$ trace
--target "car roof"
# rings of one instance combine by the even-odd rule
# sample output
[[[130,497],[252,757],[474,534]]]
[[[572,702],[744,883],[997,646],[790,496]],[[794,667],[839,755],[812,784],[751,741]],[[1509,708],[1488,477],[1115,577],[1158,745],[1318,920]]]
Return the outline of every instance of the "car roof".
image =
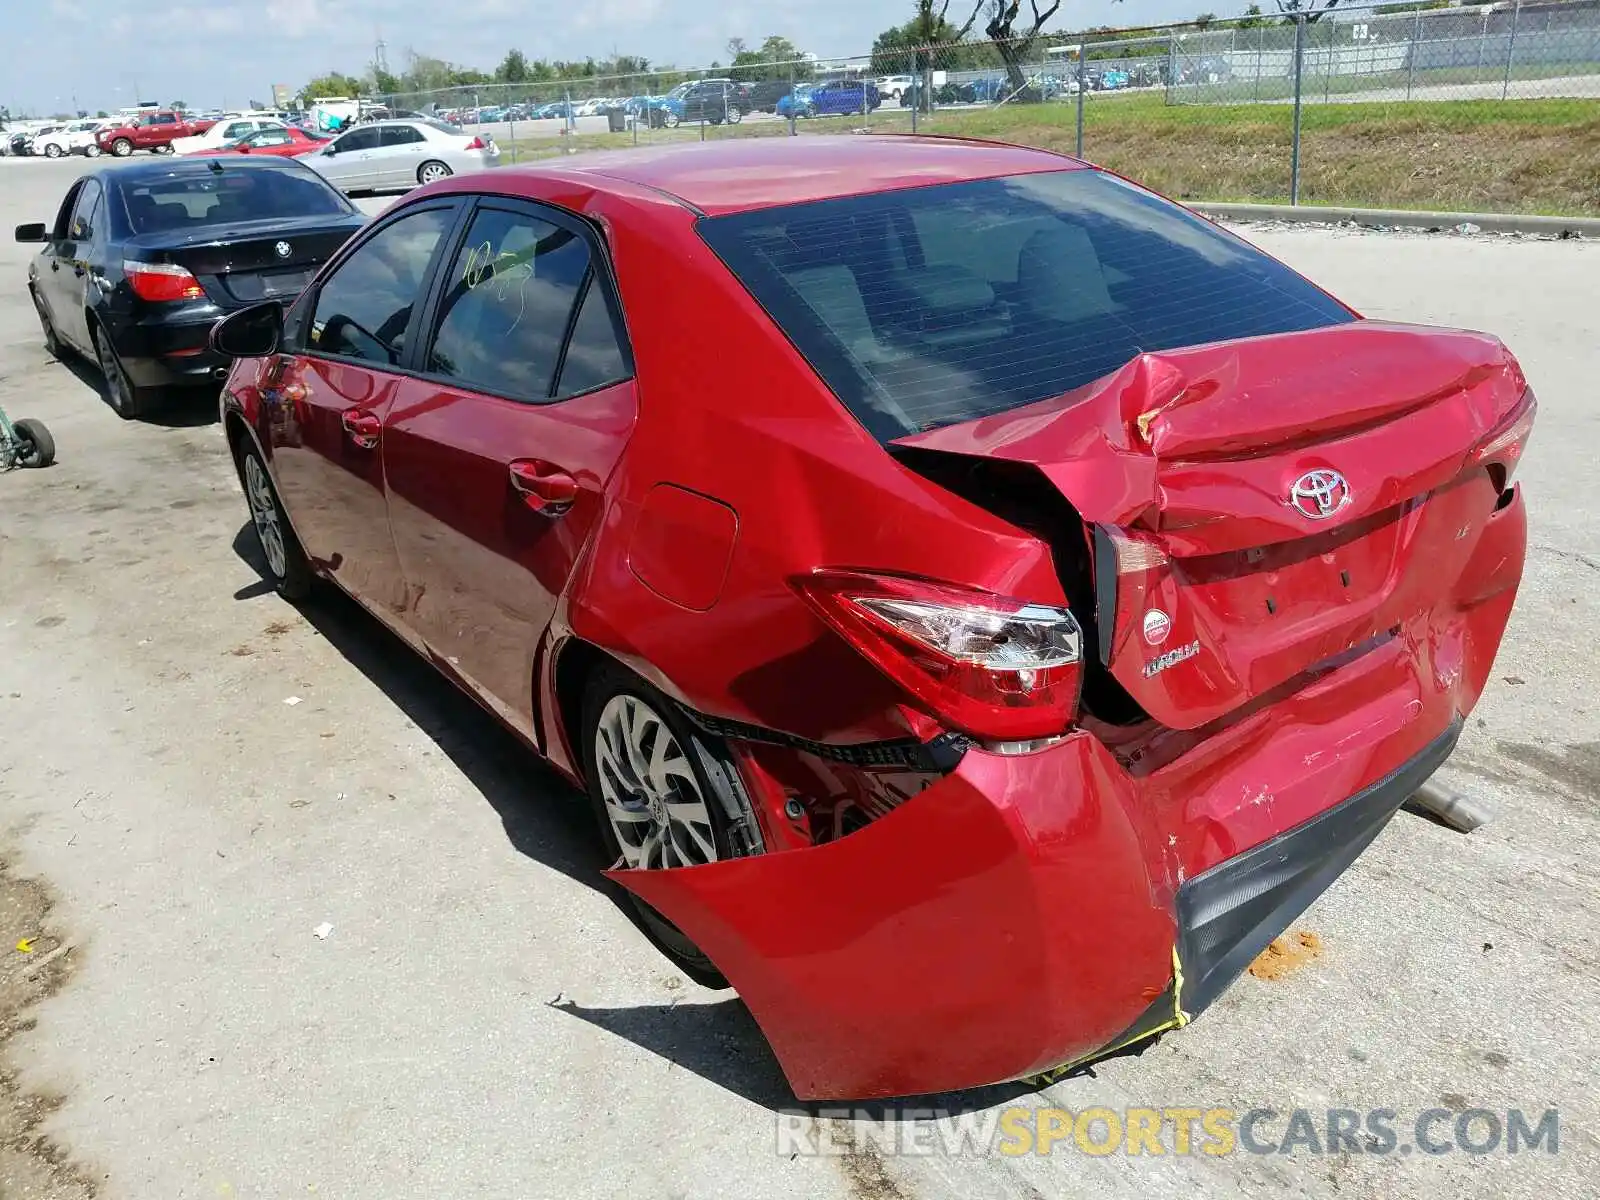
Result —
[[[592,185],[603,192],[605,177],[654,189],[710,216],[875,192],[1012,175],[1085,168],[1081,161],[1033,148],[952,138],[897,135],[806,136],[798,137],[744,138],[685,145],[679,144],[592,155],[551,166],[503,167],[494,173],[508,182],[519,174],[591,177]]]

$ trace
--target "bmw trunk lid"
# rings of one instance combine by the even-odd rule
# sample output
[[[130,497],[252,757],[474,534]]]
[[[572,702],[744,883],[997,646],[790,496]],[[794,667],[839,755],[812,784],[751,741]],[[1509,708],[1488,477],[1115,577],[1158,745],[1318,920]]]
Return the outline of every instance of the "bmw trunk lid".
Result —
[[[142,260],[175,264],[191,271],[212,301],[226,308],[268,299],[292,299],[308,284],[319,268],[360,228],[360,220],[321,216],[244,222],[232,225],[208,225],[188,233],[147,234],[128,240],[128,250]]]
[[[1533,401],[1516,361],[1497,339],[1481,334],[1361,321],[1322,329],[1225,342],[1141,356],[1110,375],[1058,398],[895,440],[893,448],[1030,465],[1067,499],[1082,519],[1092,548],[1097,655],[1147,714],[1172,728],[1198,728],[1376,638],[1394,634],[1418,615],[1470,602],[1455,589],[1487,520],[1509,499],[1509,477],[1531,421]]]

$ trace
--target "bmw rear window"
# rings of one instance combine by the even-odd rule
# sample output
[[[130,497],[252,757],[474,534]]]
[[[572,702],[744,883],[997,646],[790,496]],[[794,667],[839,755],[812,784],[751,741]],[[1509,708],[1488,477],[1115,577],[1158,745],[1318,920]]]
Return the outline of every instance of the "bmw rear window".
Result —
[[[130,225],[136,235],[190,230],[215,225],[299,217],[346,215],[354,211],[340,193],[311,171],[293,167],[283,169],[249,168],[188,173],[120,185]]]
[[[1345,307],[1287,268],[1205,220],[1114,176],[1091,170],[1069,170],[869,194],[702,219],[698,230],[844,404],[881,440],[981,417],[1061,394],[1115,371],[1139,355],[1219,340],[1304,330],[1355,320]]]

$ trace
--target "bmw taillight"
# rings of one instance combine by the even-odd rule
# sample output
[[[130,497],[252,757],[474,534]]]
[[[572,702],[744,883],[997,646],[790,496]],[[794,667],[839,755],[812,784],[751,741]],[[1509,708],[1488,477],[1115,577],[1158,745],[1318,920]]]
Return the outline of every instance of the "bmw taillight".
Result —
[[[205,293],[198,281],[186,268],[173,264],[130,262],[123,263],[124,274],[133,292],[143,300],[161,302],[204,298]]]
[[[824,570],[797,580],[797,588],[827,622],[855,648],[942,721],[981,740],[1008,741],[1045,737],[1065,732],[1073,719],[1080,691],[1081,630],[1069,610],[981,590],[911,577]]]

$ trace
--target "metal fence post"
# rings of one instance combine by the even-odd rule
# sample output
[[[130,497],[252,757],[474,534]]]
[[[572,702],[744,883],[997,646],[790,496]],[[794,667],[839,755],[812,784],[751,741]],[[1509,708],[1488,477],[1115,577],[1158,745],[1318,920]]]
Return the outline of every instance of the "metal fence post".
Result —
[[[1296,16],[1295,21],[1293,123],[1291,155],[1291,205],[1297,205],[1299,200],[1301,133],[1302,88],[1306,21],[1304,16]]]
[[[793,65],[791,63],[788,99],[788,114],[789,136],[797,136],[796,119],[796,89]]]
[[[1325,104],[1331,99],[1331,81],[1333,73],[1336,52],[1335,43],[1335,30],[1336,16],[1329,11],[1329,22],[1327,26],[1329,30],[1329,34],[1325,67]]]
[[[1516,43],[1521,4],[1521,0],[1517,0],[1513,10],[1506,60],[1502,92],[1502,102],[1507,99]]]
[[[1420,5],[1415,11],[1414,20],[1414,29],[1408,54],[1408,69],[1406,95],[1408,101],[1412,98],[1416,61],[1418,54],[1422,21]]]
[[[1265,30],[1265,24],[1258,26],[1258,37],[1257,58],[1255,70],[1253,92],[1253,101],[1259,103],[1261,79],[1263,69]]]
[[[911,132],[915,135],[918,131],[918,114],[922,101],[922,89],[924,85],[925,68],[924,63],[925,54],[919,51],[914,60],[914,70],[911,94],[913,102],[911,106]]]
[[[1082,160],[1084,153],[1085,80],[1085,48],[1080,45],[1077,57],[1076,124],[1076,156]]]

